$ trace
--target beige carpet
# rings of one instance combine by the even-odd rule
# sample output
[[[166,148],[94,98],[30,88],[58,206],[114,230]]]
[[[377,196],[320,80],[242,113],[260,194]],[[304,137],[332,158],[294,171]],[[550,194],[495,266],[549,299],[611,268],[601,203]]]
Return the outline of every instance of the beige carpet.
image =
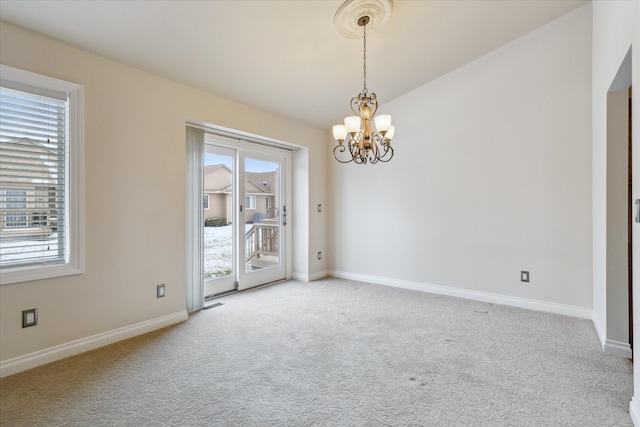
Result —
[[[292,281],[219,299],[223,305],[194,314],[187,322],[15,375],[0,380],[0,426],[341,426],[453,426],[457,425],[516,426],[617,426],[632,425],[627,409],[632,395],[632,367],[626,359],[602,353],[591,321],[330,278],[310,284]]]

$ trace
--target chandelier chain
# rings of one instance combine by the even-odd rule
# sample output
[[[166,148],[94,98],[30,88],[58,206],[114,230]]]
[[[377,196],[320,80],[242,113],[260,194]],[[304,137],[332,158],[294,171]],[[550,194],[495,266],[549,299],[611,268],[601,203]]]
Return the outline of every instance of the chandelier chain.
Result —
[[[363,93],[366,97],[367,92],[366,77],[366,22],[363,26],[363,76],[364,84]]]

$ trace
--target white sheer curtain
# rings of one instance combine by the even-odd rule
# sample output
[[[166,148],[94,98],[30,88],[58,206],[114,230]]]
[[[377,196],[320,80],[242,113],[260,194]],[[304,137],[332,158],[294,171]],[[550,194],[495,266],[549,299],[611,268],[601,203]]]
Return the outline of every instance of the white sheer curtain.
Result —
[[[201,309],[204,303],[203,256],[203,169],[204,130],[187,126],[186,131],[187,167],[186,209],[187,217],[187,249],[186,253],[187,279],[187,311],[191,312]]]

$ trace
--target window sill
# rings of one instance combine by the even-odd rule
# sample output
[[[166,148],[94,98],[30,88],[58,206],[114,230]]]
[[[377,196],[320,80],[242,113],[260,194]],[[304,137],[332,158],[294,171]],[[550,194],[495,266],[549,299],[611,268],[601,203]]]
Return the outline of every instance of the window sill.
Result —
[[[47,279],[80,274],[84,271],[82,269],[70,264],[61,264],[59,265],[53,265],[36,267],[32,266],[23,268],[15,268],[2,271],[0,278],[0,285],[5,285],[22,282]]]

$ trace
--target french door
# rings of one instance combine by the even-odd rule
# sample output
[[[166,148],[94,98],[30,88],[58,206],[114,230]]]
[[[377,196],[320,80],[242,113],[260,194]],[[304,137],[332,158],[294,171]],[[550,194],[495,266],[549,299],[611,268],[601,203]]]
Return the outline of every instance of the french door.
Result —
[[[291,167],[291,152],[228,138],[206,134],[203,154],[203,252],[204,299],[235,290],[242,290],[286,278],[287,246],[287,194],[291,192],[287,172]]]

